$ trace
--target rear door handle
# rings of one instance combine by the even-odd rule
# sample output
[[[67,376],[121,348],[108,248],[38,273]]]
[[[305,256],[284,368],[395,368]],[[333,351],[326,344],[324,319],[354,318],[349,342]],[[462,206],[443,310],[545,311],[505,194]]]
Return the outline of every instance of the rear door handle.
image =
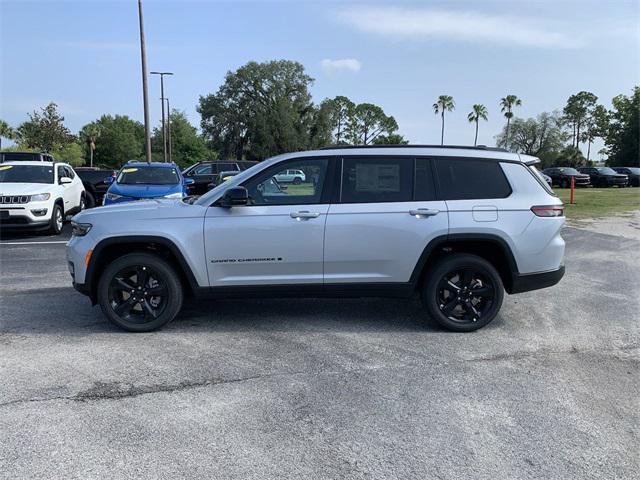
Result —
[[[304,211],[301,211],[297,212],[291,212],[290,214],[291,218],[298,219],[296,220],[307,219],[316,218],[320,216],[320,213],[314,212]]]
[[[411,215],[419,218],[423,217],[427,217],[437,215],[440,211],[437,209],[418,208],[420,209],[409,210],[409,214]]]

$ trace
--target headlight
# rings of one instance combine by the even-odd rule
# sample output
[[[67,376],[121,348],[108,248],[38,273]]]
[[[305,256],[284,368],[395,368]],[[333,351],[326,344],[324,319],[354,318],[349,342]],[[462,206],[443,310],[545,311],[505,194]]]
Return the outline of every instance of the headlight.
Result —
[[[71,221],[72,229],[72,236],[84,236],[91,230],[92,226],[92,224],[86,223],[80,223],[73,221]]]
[[[183,193],[181,192],[176,192],[178,193],[174,193],[167,195],[163,196],[163,198],[181,198],[183,197]]]
[[[32,202],[46,201],[49,200],[51,196],[50,193],[40,193],[42,194],[31,195],[30,200]]]
[[[110,200],[115,200],[124,197],[121,195],[116,194],[108,192],[105,194],[105,198],[109,199]]]

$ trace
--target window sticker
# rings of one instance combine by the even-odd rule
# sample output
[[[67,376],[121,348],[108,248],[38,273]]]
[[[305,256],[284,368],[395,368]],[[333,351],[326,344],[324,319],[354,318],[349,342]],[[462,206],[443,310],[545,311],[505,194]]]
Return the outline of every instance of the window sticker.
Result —
[[[382,164],[360,163],[355,165],[355,175],[356,179],[355,192],[400,192],[400,165],[396,164]]]
[[[139,170],[137,169],[139,168],[127,168],[122,170],[122,173],[131,173]]]
[[[11,165],[3,165],[5,166],[0,166],[0,171],[7,170],[13,168],[13,166]]]

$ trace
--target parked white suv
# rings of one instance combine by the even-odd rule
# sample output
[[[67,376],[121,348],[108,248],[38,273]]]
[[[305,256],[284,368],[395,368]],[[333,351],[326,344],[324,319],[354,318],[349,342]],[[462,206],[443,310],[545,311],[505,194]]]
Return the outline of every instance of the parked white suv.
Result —
[[[276,181],[280,183],[293,183],[297,185],[306,182],[306,177],[305,173],[301,170],[293,169],[288,169],[278,173],[275,177]]]
[[[409,297],[419,293],[429,316],[448,329],[467,332],[486,325],[497,315],[503,300],[503,292],[516,293],[555,285],[564,274],[563,205],[532,165],[538,160],[494,148],[386,147],[333,148],[274,157],[244,171],[197,199],[144,201],[85,211],[74,217],[74,232],[66,251],[75,288],[89,296],[116,325],[131,331],[148,331],[165,325],[179,313],[185,295],[232,296],[365,296]],[[274,177],[295,169],[315,180],[293,189],[280,187]]]
[[[85,206],[85,191],[82,182],[71,166],[65,163],[44,161],[18,161],[12,162],[0,163],[0,225],[3,229],[49,229],[52,233],[57,234],[61,232],[65,216],[83,210]]]

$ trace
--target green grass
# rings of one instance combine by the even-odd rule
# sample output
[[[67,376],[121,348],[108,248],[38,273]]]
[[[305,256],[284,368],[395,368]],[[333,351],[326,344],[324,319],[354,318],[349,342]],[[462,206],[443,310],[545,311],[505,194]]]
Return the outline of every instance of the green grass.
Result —
[[[554,191],[565,204],[565,214],[568,219],[579,219],[604,217],[634,210],[640,210],[640,188],[625,188],[612,187],[608,188],[575,188],[574,205],[569,205],[570,195],[570,189],[554,188]]]

